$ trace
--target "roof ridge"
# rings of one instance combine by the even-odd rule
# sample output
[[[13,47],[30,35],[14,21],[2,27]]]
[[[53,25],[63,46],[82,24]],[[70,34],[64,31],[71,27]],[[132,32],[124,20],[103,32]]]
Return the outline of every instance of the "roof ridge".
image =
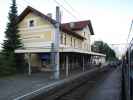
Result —
[[[91,20],[81,20],[79,21],[74,21],[63,23],[61,24],[65,24],[74,23],[83,22],[87,22]]]
[[[30,6],[27,6],[24,10],[18,17],[18,22],[19,22],[31,11],[39,15],[44,18],[45,18],[49,21],[53,23],[56,23],[56,20],[48,16],[36,9]]]

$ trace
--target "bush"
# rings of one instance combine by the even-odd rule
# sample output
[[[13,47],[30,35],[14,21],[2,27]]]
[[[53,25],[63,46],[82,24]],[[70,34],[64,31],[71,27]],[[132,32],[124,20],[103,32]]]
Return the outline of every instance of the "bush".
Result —
[[[15,66],[16,66],[14,53],[10,53],[8,57],[6,57],[2,54],[1,56],[0,54],[0,76],[3,76],[13,74],[17,71],[16,70]]]

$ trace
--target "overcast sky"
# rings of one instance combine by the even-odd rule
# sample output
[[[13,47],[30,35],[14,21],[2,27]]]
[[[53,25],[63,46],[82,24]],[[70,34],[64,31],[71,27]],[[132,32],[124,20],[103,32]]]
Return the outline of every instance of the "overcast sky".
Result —
[[[65,0],[58,0],[57,1],[72,13],[72,14],[77,17],[75,18],[69,14],[63,9],[61,7],[62,15],[62,22],[66,22],[84,20],[88,20],[88,19],[92,21],[93,28],[95,33],[95,36],[93,36],[93,40],[102,40],[108,43],[109,44],[113,44],[126,43],[126,40],[128,35],[129,29],[133,15],[133,0],[66,0],[75,10],[72,10],[65,2]],[[29,5],[35,8],[45,14],[49,13],[53,13],[53,19],[55,15],[55,8],[57,5],[54,0],[17,0],[18,8],[18,14],[19,14],[25,9],[27,5]],[[1,0],[0,7],[0,13],[1,11],[0,18],[0,43],[2,43],[4,38],[4,33],[6,25],[6,24],[8,21],[8,17],[9,7],[11,3],[11,0]],[[117,48],[118,50],[117,46],[113,47],[116,49]]]

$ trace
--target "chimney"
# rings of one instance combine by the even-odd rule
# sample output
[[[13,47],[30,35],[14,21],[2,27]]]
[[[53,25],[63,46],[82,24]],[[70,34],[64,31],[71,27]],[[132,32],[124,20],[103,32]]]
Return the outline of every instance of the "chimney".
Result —
[[[51,18],[52,18],[52,13],[48,13],[47,16]]]
[[[75,23],[74,22],[70,22],[69,24],[71,29],[72,28],[73,30],[74,26]]]

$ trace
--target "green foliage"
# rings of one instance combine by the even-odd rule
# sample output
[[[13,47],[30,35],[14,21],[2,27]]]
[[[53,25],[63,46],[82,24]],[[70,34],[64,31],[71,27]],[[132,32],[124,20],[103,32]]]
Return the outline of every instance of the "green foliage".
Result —
[[[23,56],[18,56],[18,55],[14,53],[15,49],[22,47],[22,45],[19,34],[17,33],[19,32],[17,22],[17,11],[16,0],[12,0],[12,4],[10,8],[9,15],[8,20],[9,18],[9,22],[7,23],[7,27],[5,32],[5,36],[6,40],[5,38],[3,45],[3,49],[1,53],[3,53],[0,56],[1,56],[0,59],[0,75],[8,75],[16,72],[19,68],[19,67],[23,66],[24,63],[24,59]],[[20,62],[19,63],[18,60],[20,61],[20,60],[20,58],[23,63],[23,64],[20,65]]]
[[[11,8],[10,13],[9,11],[9,16],[8,20],[9,18],[9,23],[7,24],[7,28],[5,32],[6,41],[5,39],[4,41],[3,48],[3,52],[7,53],[7,52],[11,53],[9,52],[14,52],[14,50],[22,46],[19,34],[18,35],[19,30],[18,32],[17,19],[17,13],[16,0],[12,0],[13,3],[10,8]]]
[[[108,44],[103,42],[104,41],[95,41],[93,45],[91,47],[93,52],[101,53],[106,55],[106,60],[108,61],[112,61],[117,59],[116,55],[114,50],[110,48]]]
[[[0,55],[0,67],[1,71],[0,69],[0,75],[4,76],[2,75],[8,75],[12,74],[16,72],[16,70],[15,66],[16,66],[14,54],[12,52],[11,54],[10,52],[9,57],[3,56],[5,55]]]

